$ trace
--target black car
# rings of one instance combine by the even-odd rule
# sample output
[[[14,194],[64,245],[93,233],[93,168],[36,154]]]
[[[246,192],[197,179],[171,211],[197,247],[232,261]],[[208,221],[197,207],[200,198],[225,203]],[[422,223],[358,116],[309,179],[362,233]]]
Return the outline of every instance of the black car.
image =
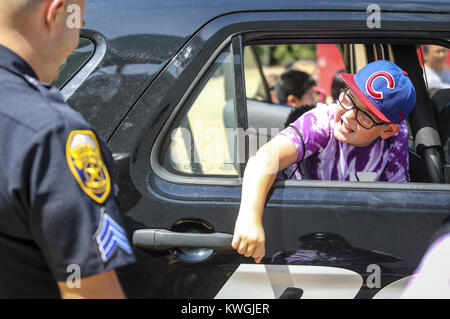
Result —
[[[450,214],[450,160],[448,156],[449,122],[443,120],[449,106],[449,89],[431,92],[423,75],[422,45],[432,44],[450,48],[449,1],[377,1],[378,6],[348,1],[268,1],[154,0],[114,1],[89,0],[87,5],[86,25],[81,34],[80,47],[68,58],[57,84],[69,104],[89,121],[109,144],[114,154],[120,203],[137,259],[137,264],[117,270],[127,297],[133,298],[371,298],[388,290],[395,296],[420,263],[433,233]],[[266,255],[260,264],[237,254],[230,246],[240,202],[242,178],[247,160],[266,141],[282,128],[291,109],[272,102],[265,67],[271,63],[261,52],[284,46],[307,46],[315,48],[326,43],[336,49],[347,72],[355,73],[365,64],[378,59],[391,60],[407,71],[417,90],[417,105],[407,121],[410,129],[410,183],[296,180],[277,181],[269,194],[263,220],[266,233]]]

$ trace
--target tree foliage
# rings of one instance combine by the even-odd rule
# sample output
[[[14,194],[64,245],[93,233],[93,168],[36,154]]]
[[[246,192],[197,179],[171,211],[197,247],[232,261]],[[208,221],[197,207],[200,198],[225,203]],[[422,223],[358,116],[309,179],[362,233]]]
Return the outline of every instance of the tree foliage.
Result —
[[[255,46],[256,51],[260,58],[263,64],[268,65],[280,65],[299,60],[303,59],[312,60],[316,60],[316,50],[315,45],[311,44],[295,44],[293,45],[281,45],[271,46],[265,45]]]

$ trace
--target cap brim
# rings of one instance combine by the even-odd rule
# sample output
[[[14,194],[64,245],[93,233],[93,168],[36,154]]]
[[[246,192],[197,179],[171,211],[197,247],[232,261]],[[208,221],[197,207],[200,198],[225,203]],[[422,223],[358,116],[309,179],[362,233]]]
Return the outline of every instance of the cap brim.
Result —
[[[344,81],[352,90],[366,107],[370,111],[379,119],[384,122],[391,123],[393,122],[385,116],[365,95],[359,88],[356,83],[354,79],[354,74],[344,73],[339,74]]]

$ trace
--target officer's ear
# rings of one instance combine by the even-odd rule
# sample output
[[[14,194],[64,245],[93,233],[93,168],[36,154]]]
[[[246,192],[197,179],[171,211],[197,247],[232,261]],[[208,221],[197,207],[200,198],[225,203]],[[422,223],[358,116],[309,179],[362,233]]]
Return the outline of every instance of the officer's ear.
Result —
[[[47,0],[46,2],[45,13],[45,20],[47,25],[51,32],[57,30],[57,26],[62,22],[66,23],[65,22],[66,17],[65,10],[65,0]]]
[[[400,131],[400,126],[399,124],[391,123],[390,124],[384,125],[381,126],[382,130],[380,136],[382,139],[386,139],[396,134]]]

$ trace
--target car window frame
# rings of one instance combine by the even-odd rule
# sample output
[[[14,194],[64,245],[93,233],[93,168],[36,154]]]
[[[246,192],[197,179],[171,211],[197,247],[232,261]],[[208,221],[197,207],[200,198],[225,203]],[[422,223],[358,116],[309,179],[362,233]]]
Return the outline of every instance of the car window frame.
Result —
[[[249,43],[256,44],[265,44],[269,42],[273,44],[279,41],[286,45],[286,39],[292,39],[293,43],[363,43],[367,44],[380,43],[390,44],[392,40],[398,43],[423,43],[432,41],[437,42],[449,39],[445,37],[433,39],[423,37],[414,37],[411,31],[404,31],[400,32],[388,31],[377,34],[373,34],[369,37],[364,37],[364,32],[353,32],[349,30],[340,30],[332,35],[324,35],[316,40],[313,33],[306,36],[304,31],[300,30],[293,31],[279,30],[273,31],[258,31],[238,32],[228,35],[228,38],[217,46],[214,52],[208,59],[189,86],[171,114],[153,144],[150,154],[150,166],[157,176],[166,181],[178,184],[193,185],[242,186],[242,177],[234,178],[225,177],[221,178],[207,177],[193,177],[179,176],[168,172],[164,169],[159,161],[159,156],[160,146],[166,135],[167,131],[179,110],[198,82],[220,53],[223,48],[230,43],[232,38],[238,35],[243,35],[243,40],[245,44]],[[324,188],[379,190],[393,190],[430,191],[450,191],[450,185],[442,184],[416,183],[363,182],[323,181],[291,181],[278,181],[274,183],[273,188],[283,187]],[[261,34],[268,35],[264,41],[261,41]],[[253,34],[259,34],[258,39],[252,38]],[[246,101],[244,105],[240,105],[241,110],[246,108]],[[296,35],[295,37],[289,37],[289,32]],[[277,38],[278,34],[283,34],[283,36]],[[248,41],[247,35],[250,35],[250,41]],[[245,88],[242,88],[245,96]],[[240,59],[242,60],[242,51]],[[408,34],[405,38],[404,34]]]
[[[76,73],[71,76],[60,89],[62,95],[64,100],[67,101],[75,92],[88,78],[94,71],[101,62],[106,54],[107,48],[107,42],[103,35],[93,30],[85,29],[80,30],[80,38],[85,38],[91,41],[94,45],[94,51],[91,55],[89,59],[78,69]]]

